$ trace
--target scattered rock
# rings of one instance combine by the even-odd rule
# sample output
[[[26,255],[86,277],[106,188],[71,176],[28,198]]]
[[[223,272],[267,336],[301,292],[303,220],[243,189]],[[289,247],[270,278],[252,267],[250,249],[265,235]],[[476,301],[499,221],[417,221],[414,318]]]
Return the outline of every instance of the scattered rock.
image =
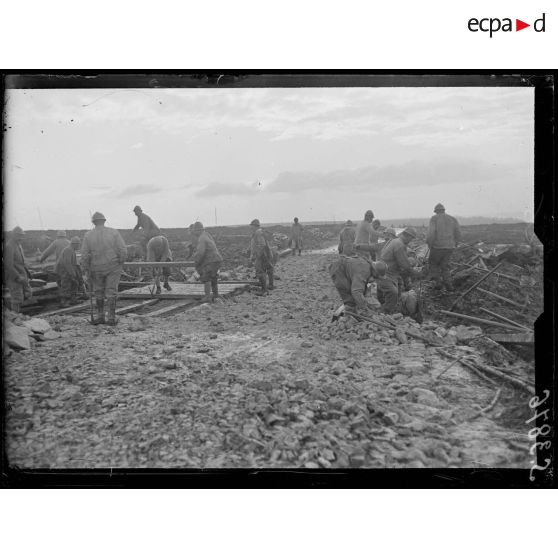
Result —
[[[439,400],[435,393],[427,389],[419,388],[414,388],[412,391],[415,397],[417,402],[421,404],[426,405],[433,407],[439,405]]]
[[[15,325],[11,323],[7,323],[9,324],[5,324],[4,337],[4,342],[13,348],[21,350],[27,350],[31,348],[29,336],[29,330],[25,327]]]
[[[35,333],[43,334],[51,329],[50,324],[46,320],[38,318],[31,318],[23,323],[24,327]]]

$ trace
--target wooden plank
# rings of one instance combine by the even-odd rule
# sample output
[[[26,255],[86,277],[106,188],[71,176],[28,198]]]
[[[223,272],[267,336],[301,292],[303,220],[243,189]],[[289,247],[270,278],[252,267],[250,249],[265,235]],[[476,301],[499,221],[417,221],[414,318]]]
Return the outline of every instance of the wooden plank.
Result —
[[[498,299],[511,305],[519,308],[524,309],[525,305],[521,304],[502,296],[492,292],[479,287],[476,287],[478,291]]]
[[[126,262],[122,265],[125,267],[138,268],[152,268],[157,267],[180,268],[194,268],[194,261],[184,261],[162,262],[153,262],[133,261],[130,262]]]
[[[521,328],[527,331],[532,332],[532,328],[530,328],[498,314],[494,312],[484,308],[480,308],[480,310],[504,322],[510,323],[510,324]]]
[[[116,310],[116,314],[121,315],[127,314],[153,305],[158,303],[158,300],[152,299],[147,301],[136,304],[132,304]]]
[[[148,292],[137,292],[131,293],[124,291],[119,294],[118,298],[124,300],[147,300],[151,299],[164,300],[190,300],[204,297],[204,293],[195,294],[171,293],[152,294]]]
[[[470,287],[457,298],[454,302],[450,308],[450,310],[453,310],[459,301],[463,299],[467,294],[476,288],[490,276],[496,272],[503,263],[504,262],[499,262],[493,269],[487,273]]]
[[[449,311],[444,310],[440,310],[441,313],[468,321],[481,324],[512,330],[516,331],[525,332],[524,328],[522,328],[510,325],[474,317],[474,316],[465,315]]]
[[[89,301],[80,304],[43,313],[35,315],[35,317],[46,317],[54,315],[65,314],[76,312],[86,309],[89,309],[90,305]]]
[[[160,317],[180,309],[185,309],[193,306],[197,306],[197,303],[189,301],[191,302],[185,302],[179,303],[169,306],[144,314],[144,316],[149,317]]]
[[[530,345],[534,343],[534,333],[524,332],[526,333],[508,334],[490,334],[490,338],[494,341],[501,343],[519,344],[526,345]]]

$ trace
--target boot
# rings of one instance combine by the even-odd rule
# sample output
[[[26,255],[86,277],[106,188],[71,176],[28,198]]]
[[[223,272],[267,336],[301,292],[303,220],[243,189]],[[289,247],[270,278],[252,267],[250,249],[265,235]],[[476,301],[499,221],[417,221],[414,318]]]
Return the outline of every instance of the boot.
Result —
[[[208,302],[212,302],[211,289],[211,282],[205,282],[204,285],[204,293],[205,295],[201,300],[202,303]]]
[[[156,294],[158,294],[158,295],[162,293],[162,291],[160,286],[159,284],[156,288]]]
[[[217,280],[211,282],[212,294],[212,300],[215,301],[219,298],[218,287],[218,285]]]
[[[116,311],[116,297],[112,297],[107,299],[108,307],[108,317],[107,324],[111,326],[113,326],[117,325],[118,321],[116,317],[115,311]]]
[[[268,272],[268,288],[269,290],[273,290],[274,288],[274,277],[273,272]]]
[[[96,299],[97,318],[93,318],[93,319],[91,323],[94,325],[104,324],[105,322],[104,303],[104,299]]]
[[[168,282],[168,278],[164,280],[163,286],[167,291],[171,291],[172,289]]]
[[[268,293],[267,287],[266,276],[264,273],[259,276],[259,280],[261,288],[261,292],[255,294],[258,296],[266,296]]]

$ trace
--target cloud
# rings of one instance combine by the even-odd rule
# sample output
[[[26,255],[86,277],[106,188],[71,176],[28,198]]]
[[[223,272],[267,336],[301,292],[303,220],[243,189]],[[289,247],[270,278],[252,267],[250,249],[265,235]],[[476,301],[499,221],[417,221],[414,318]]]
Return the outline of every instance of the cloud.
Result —
[[[227,183],[213,182],[196,192],[196,195],[200,197],[213,197],[231,195],[255,195],[257,192],[257,183],[250,185],[243,183]]]
[[[412,161],[399,164],[380,166],[370,166],[353,169],[338,170],[326,173],[308,172],[282,172],[265,188],[269,192],[289,192],[303,190],[328,190],[349,187],[353,187],[359,191],[370,188],[415,187],[435,186],[433,185],[467,183],[473,181],[487,181],[507,176],[512,170],[508,167],[475,160],[453,159],[442,159],[435,161]]]
[[[162,188],[151,184],[143,185],[134,185],[126,187],[113,195],[113,197],[121,199],[134,195],[147,195],[156,193],[161,191]]]
[[[131,146],[130,149],[139,149],[144,146],[142,142],[138,142]]]

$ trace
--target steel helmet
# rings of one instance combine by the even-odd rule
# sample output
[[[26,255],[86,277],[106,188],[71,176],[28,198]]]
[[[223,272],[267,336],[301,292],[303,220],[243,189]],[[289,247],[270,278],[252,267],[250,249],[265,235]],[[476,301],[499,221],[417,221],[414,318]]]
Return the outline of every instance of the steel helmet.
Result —
[[[396,233],[394,228],[392,227],[391,227],[386,228],[384,235],[389,237],[396,238]]]
[[[350,220],[347,220],[345,224],[347,226],[352,226],[353,224],[354,223]]]
[[[133,212],[140,211],[142,211],[141,207],[138,205],[137,205],[133,208]]]
[[[96,221],[106,221],[106,220],[105,216],[101,213],[99,212],[95,212],[92,217],[91,219],[93,223]]]
[[[56,236],[59,237],[66,237],[67,235],[66,231],[62,230],[60,230],[58,231]]]
[[[365,213],[365,220],[368,217],[374,218],[374,214],[372,210],[367,210]]]
[[[81,243],[81,239],[79,237],[75,236],[71,238],[71,244],[79,244]]]
[[[402,234],[406,234],[411,237],[414,238],[418,237],[417,236],[417,233],[415,228],[411,227],[406,227],[402,232]]]
[[[382,261],[377,261],[379,262],[372,263],[372,267],[375,273],[380,277],[384,276],[386,274],[387,270],[387,265]]]
[[[376,229],[380,227],[381,223],[382,222],[378,219],[374,219],[372,222],[373,227]]]
[[[18,237],[23,237],[25,234],[21,227],[17,226],[12,230],[12,232],[13,236]]]
[[[203,231],[204,229],[204,227],[202,223],[198,221],[197,221],[191,225],[191,230],[194,231]]]
[[[253,219],[250,224],[250,226],[255,226],[259,227],[260,225],[260,221],[257,219]]]
[[[298,217],[294,217],[294,222],[298,222],[299,218],[298,220]]]
[[[434,211],[434,212],[445,211],[445,207],[440,203],[439,203],[435,206]]]

